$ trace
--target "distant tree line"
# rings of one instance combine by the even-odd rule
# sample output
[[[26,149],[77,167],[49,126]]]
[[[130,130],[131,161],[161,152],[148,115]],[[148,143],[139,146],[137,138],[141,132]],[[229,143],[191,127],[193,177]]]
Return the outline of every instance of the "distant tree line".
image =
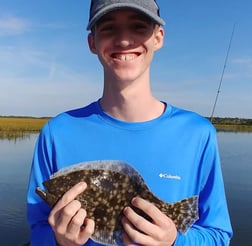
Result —
[[[221,124],[226,125],[248,125],[252,126],[252,119],[238,118],[225,118],[219,117],[215,117],[212,119],[212,123],[214,124],[223,125]],[[209,118],[208,118],[209,120],[211,119]]]

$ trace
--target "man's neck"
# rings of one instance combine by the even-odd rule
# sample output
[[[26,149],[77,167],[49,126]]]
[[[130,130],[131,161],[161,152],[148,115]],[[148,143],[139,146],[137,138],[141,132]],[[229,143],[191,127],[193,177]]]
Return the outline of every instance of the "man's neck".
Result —
[[[153,96],[149,90],[136,91],[132,91],[131,92],[129,88],[119,92],[110,93],[105,91],[102,98],[101,97],[100,104],[104,111],[114,117],[121,120],[131,122],[142,122],[154,119],[158,117],[163,113],[165,109],[165,105]]]

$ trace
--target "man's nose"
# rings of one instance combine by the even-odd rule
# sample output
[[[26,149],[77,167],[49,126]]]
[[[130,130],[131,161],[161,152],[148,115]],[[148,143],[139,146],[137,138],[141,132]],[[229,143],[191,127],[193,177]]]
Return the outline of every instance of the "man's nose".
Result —
[[[116,36],[116,45],[119,46],[123,47],[123,48],[134,45],[134,39],[132,35],[131,35],[129,31],[125,30],[121,30],[123,29],[119,30],[118,31],[118,32]]]

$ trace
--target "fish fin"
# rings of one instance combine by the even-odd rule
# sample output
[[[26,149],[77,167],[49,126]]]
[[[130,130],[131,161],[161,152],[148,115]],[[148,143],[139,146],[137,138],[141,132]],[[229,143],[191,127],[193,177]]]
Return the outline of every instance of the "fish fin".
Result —
[[[58,199],[53,195],[43,190],[39,187],[37,187],[36,190],[36,192],[48,205],[53,206],[55,205]]]
[[[107,246],[114,246],[123,245],[122,238],[122,231],[112,231],[104,229],[103,230],[99,230],[95,231],[95,232],[91,237],[91,239],[95,242],[100,243],[98,244],[103,244]]]
[[[194,196],[182,200],[171,205],[172,214],[170,214],[171,219],[173,220],[178,230],[184,233],[192,226],[192,224],[199,219],[198,204],[198,196]]]

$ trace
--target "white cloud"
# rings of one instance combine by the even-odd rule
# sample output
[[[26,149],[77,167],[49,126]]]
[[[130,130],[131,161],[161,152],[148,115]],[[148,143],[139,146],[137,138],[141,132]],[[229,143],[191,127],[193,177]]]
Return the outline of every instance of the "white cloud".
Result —
[[[30,47],[30,48],[19,46],[12,45],[8,46],[0,46],[0,77],[6,76],[7,77],[17,77],[17,78],[26,76],[30,77],[39,76],[48,76],[50,68],[50,59],[51,55],[43,51]]]
[[[100,85],[86,75],[82,75],[72,72],[68,74],[64,73],[55,75],[53,82],[42,78],[31,79],[33,78],[0,78],[0,83],[1,87],[0,94],[0,115],[21,115],[44,116],[52,116],[64,111],[74,108],[80,107],[98,99],[101,95],[102,82]],[[67,75],[63,80],[64,74]]]
[[[252,64],[252,58],[235,58],[237,59],[233,59],[232,62],[233,63],[240,64],[248,66],[250,66],[251,68]]]
[[[73,108],[80,107],[96,99],[101,96],[102,83],[97,83],[94,75],[86,71],[79,72],[56,59],[53,54],[30,48],[10,46],[0,48],[0,115],[22,115],[45,116],[51,116],[63,111]]]
[[[248,57],[244,58],[237,58],[232,60],[231,62],[233,66],[233,68],[236,72],[242,78],[252,78],[252,58]]]
[[[32,30],[33,29],[48,29],[55,30],[72,29],[76,27],[78,27],[78,25],[74,25],[73,23],[59,22],[60,21],[45,23],[47,22],[40,22],[42,21],[36,22],[32,22],[28,19],[27,18],[19,17],[13,14],[7,13],[9,14],[0,14],[0,37],[3,36],[10,36],[19,35],[27,32]]]
[[[11,15],[2,15],[4,16],[0,16],[0,36],[4,36],[17,35],[24,33],[30,30],[31,26],[31,23],[27,20],[23,18]]]

